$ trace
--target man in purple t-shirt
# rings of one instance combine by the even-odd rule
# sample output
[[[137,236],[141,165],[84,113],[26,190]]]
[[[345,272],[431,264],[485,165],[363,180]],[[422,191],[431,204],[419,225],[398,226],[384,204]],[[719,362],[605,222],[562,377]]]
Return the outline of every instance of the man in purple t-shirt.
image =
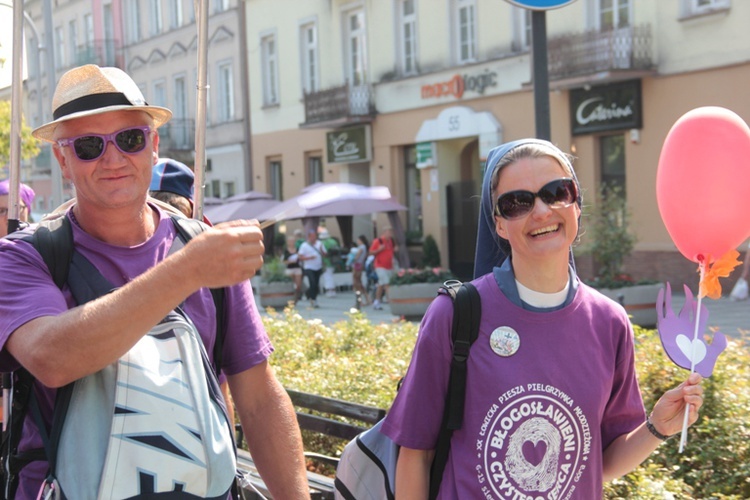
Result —
[[[289,397],[276,379],[267,359],[273,350],[254,304],[249,280],[262,264],[262,234],[256,221],[237,221],[208,229],[171,255],[167,254],[177,234],[169,216],[146,201],[153,167],[158,155],[159,137],[157,128],[172,118],[169,109],[147,105],[135,82],[120,69],[88,65],[72,69],[60,79],[53,98],[54,120],[34,130],[35,137],[50,142],[65,178],[74,183],[77,199],[65,216],[71,220],[75,249],[118,289],[83,306],[76,306],[67,286],[61,291],[55,286],[40,255],[26,241],[0,241],[0,371],[10,371],[22,366],[34,375],[41,413],[49,426],[56,389],[98,371],[115,362],[172,310],[180,305],[195,324],[210,357],[215,339],[216,311],[208,288],[227,288],[223,365],[254,460],[274,498],[303,498],[308,496],[300,434]],[[22,470],[17,498],[35,497],[47,465],[36,461]],[[38,447],[41,441],[35,428],[27,420],[20,449]],[[61,457],[63,461],[80,457]]]

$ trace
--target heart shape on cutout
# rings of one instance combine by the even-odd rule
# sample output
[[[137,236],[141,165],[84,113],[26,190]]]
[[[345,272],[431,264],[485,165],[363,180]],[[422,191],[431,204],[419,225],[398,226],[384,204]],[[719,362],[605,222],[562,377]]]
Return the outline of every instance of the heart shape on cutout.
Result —
[[[523,455],[529,464],[536,466],[544,459],[547,451],[547,443],[541,440],[536,442],[528,441],[524,441],[522,448]]]
[[[701,339],[695,339],[691,341],[685,334],[679,334],[676,338],[676,344],[689,361],[693,361],[695,365],[699,364],[705,357],[707,352],[706,346]]]

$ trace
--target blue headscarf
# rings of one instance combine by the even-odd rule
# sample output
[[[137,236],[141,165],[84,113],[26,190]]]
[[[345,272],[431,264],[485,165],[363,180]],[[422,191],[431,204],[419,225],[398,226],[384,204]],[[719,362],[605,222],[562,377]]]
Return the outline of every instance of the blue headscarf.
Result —
[[[503,144],[492,149],[488,155],[486,163],[481,193],[480,210],[475,257],[474,278],[477,278],[492,271],[494,267],[500,265],[510,253],[510,246],[508,241],[500,237],[496,232],[494,216],[495,198],[492,189],[492,177],[497,165],[506,154],[516,147],[531,144],[537,144],[545,146],[560,152],[560,157],[565,160],[578,188],[579,196],[577,202],[581,207],[582,201],[580,185],[574,171],[565,154],[554,145],[546,140],[529,138],[518,140]],[[570,260],[574,270],[573,254],[571,249]]]

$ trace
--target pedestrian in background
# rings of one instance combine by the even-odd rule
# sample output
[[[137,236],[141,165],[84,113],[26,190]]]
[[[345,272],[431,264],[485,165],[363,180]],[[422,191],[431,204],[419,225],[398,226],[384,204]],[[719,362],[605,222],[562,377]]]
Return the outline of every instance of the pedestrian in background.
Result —
[[[382,231],[380,237],[374,239],[369,251],[374,257],[374,268],[378,278],[375,299],[373,303],[373,308],[377,310],[383,309],[381,301],[388,298],[390,280],[393,272],[393,265],[394,253],[396,249],[390,226],[385,226]]]
[[[360,294],[362,305],[369,305],[370,299],[366,289],[363,284],[362,277],[368,253],[368,241],[365,235],[361,235],[356,239],[357,246],[353,249],[352,276],[352,283],[354,292]]]
[[[23,222],[31,222],[29,220],[35,193],[32,188],[23,183],[19,183],[19,220]],[[0,237],[5,236],[8,230],[9,198],[9,180],[0,181]]]
[[[323,228],[319,233],[320,241],[325,249],[324,262],[324,268],[322,276],[322,284],[326,297],[334,297],[336,294],[336,287],[334,277],[334,273],[335,269],[334,264],[334,256],[339,256],[340,250],[339,244],[337,240],[331,236],[327,229]]]
[[[283,252],[282,260],[286,265],[285,274],[291,278],[295,287],[294,302],[296,306],[302,295],[303,281],[303,272],[297,252],[296,242],[297,238],[294,236],[290,236],[286,238],[286,247]]]
[[[308,280],[308,287],[306,294],[310,302],[310,307],[314,308],[318,308],[317,298],[319,294],[319,284],[323,266],[323,258],[325,254],[325,249],[321,242],[317,239],[317,232],[313,229],[307,230],[307,240],[301,244],[297,252],[298,258],[303,268],[303,272]]]

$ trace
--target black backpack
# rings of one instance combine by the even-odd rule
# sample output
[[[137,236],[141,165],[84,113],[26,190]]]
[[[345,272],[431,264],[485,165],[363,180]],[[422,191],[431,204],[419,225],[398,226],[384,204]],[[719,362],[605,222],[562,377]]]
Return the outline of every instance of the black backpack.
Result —
[[[33,392],[34,377],[25,368],[20,368],[14,372],[3,374],[3,388],[12,390],[12,403],[8,425],[2,434],[0,445],[0,459],[2,466],[0,473],[2,490],[0,498],[5,499],[14,498],[18,484],[18,473],[27,465],[36,460],[48,461],[47,452],[44,448],[25,451],[19,453],[18,449],[24,422],[27,414],[30,410],[39,426],[42,421],[41,414]],[[56,285],[61,289],[70,279],[80,279],[69,273],[72,266],[77,266],[79,261],[74,255],[72,228],[68,216],[64,216],[41,223],[33,233],[23,232],[11,233],[7,238],[24,240],[33,245],[45,262]],[[224,289],[211,289],[217,313],[216,318],[216,339],[213,351],[214,370],[218,377],[221,365],[224,334]],[[205,230],[207,226],[194,219],[171,216],[182,245]],[[64,408],[60,411],[56,410],[49,442],[59,438],[55,434],[60,432],[72,391],[72,384],[58,390],[55,408]],[[175,241],[175,249],[179,249],[178,241]]]
[[[444,414],[430,472],[430,499],[436,499],[450,450],[450,443],[453,431],[462,428],[465,398],[467,362],[471,345],[477,339],[481,317],[481,299],[473,284],[453,281],[442,285],[440,292],[447,294],[454,300],[454,311],[451,335],[453,350]],[[380,431],[382,421],[359,435],[346,445],[337,467],[335,481],[336,497],[348,500],[358,500],[364,498],[379,498],[393,500],[395,491],[395,473],[399,447],[388,437]]]

